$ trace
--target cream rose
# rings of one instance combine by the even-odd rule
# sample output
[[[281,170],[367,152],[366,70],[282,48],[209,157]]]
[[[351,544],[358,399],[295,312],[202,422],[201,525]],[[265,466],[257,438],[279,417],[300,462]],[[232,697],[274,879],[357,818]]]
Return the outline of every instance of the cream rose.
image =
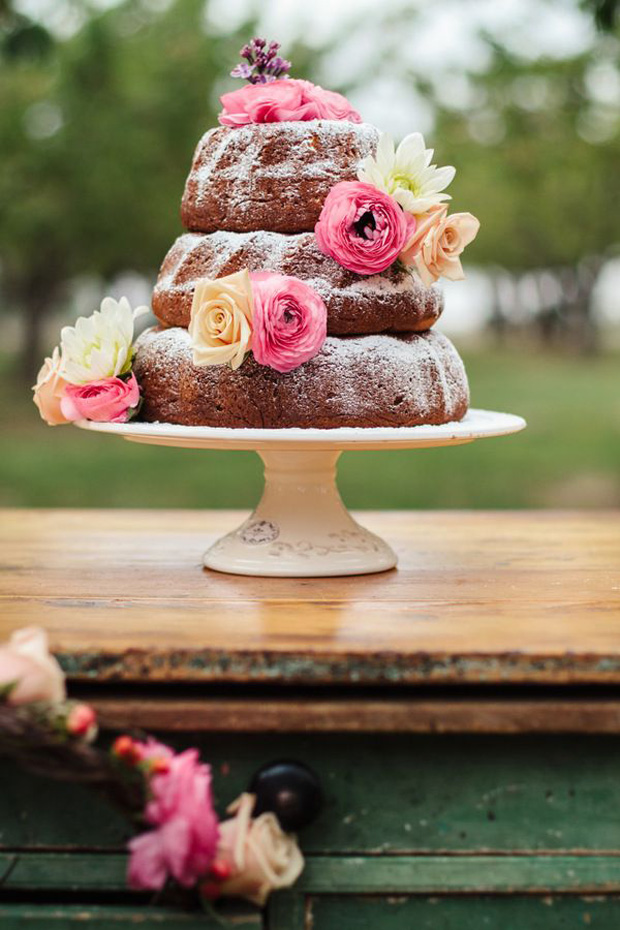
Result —
[[[0,647],[0,691],[8,690],[8,703],[16,705],[38,701],[61,702],[66,697],[63,673],[55,658],[49,653],[47,635],[43,629],[36,627],[27,627],[14,632],[7,643]]]
[[[251,347],[252,337],[252,293],[249,272],[245,269],[220,279],[204,279],[196,285],[193,298],[189,331],[192,342],[194,365],[201,366],[228,364],[234,371],[240,366]]]
[[[264,905],[270,892],[292,885],[303,871],[304,859],[294,836],[287,834],[282,830],[275,814],[267,812],[252,819],[252,813],[255,803],[255,795],[243,794],[238,800],[227,809],[236,816],[221,823],[217,854],[217,861],[230,867],[230,876],[220,885],[220,894],[227,896],[240,896],[260,906]]]
[[[441,205],[433,208],[425,215],[418,218],[418,224],[414,234],[399,257],[407,264],[414,266],[424,284],[428,286],[442,276],[452,280],[465,278],[459,257],[465,248],[476,236],[480,225],[478,219],[469,213],[447,214],[447,207]]]
[[[68,382],[61,375],[62,361],[60,351],[56,346],[51,357],[46,358],[38,374],[36,383],[33,387],[33,400],[38,409],[42,419],[52,426],[64,424],[68,422],[61,409],[61,400]]]

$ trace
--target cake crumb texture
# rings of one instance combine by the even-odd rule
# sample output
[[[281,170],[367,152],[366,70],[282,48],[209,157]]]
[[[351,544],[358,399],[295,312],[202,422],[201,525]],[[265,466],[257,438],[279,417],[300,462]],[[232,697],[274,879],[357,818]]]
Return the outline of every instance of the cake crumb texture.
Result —
[[[176,327],[167,329],[155,328],[146,331],[137,341],[134,369],[145,396],[140,418],[147,421],[225,427],[276,428],[296,427],[311,428],[402,426],[445,423],[462,419],[468,408],[469,392],[464,365],[450,341],[435,330],[417,334],[328,337],[319,355],[285,375],[256,362],[250,354],[236,372],[225,366],[196,367],[192,361],[191,339],[186,329]]]
[[[395,263],[380,275],[362,276],[348,270],[320,251],[313,233],[292,234],[286,235],[269,231],[238,233],[220,231],[209,234],[186,233],[178,238],[164,259],[153,295],[153,309],[156,316],[165,326],[189,326],[194,287],[200,279],[222,277],[246,268],[252,271],[266,271],[298,277],[314,288],[325,302],[328,314],[328,333],[333,335],[423,331],[433,326],[443,310],[443,295],[436,287],[425,287],[414,274],[400,263]]]
[[[232,128],[218,127],[205,132],[197,146],[183,196],[181,214],[184,227],[192,231],[212,232],[218,230],[244,232],[262,229],[286,233],[313,231],[330,188],[340,181],[356,179],[358,166],[362,159],[376,150],[380,132],[375,127],[364,123],[358,124],[343,120],[312,120],[257,124]]]

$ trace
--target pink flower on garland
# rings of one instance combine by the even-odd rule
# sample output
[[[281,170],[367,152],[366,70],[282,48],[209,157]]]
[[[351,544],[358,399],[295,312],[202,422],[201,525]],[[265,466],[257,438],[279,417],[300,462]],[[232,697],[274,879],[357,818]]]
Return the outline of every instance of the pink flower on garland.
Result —
[[[315,228],[316,239],[320,249],[344,267],[360,275],[369,275],[382,272],[395,261],[415,231],[416,221],[412,215],[404,212],[392,197],[368,183],[344,181],[337,184],[330,190]]]
[[[210,767],[200,763],[198,750],[190,749],[182,753],[165,759],[164,771],[154,774],[150,781],[151,797],[145,812],[146,820],[156,828],[132,839],[129,844],[130,856],[128,875],[129,884],[136,889],[161,889],[171,876],[185,887],[191,887],[206,875],[215,855],[219,836],[218,820],[213,807]],[[153,746],[159,755],[164,747]]]
[[[69,421],[84,419],[99,422],[125,422],[129,419],[131,411],[139,405],[140,391],[134,373],[127,379],[115,377],[101,379],[78,385],[70,384],[66,385],[60,405],[63,416]]]
[[[253,324],[252,351],[255,359],[259,364],[269,366],[282,373],[288,372],[314,357],[321,350],[326,338],[327,314],[324,302],[314,289],[295,277],[267,272],[251,273],[253,304]]]
[[[305,121],[319,119],[346,120],[357,123],[361,122],[361,117],[344,96],[335,92],[328,91],[308,81],[295,79],[282,79],[263,84],[249,84],[237,90],[222,95],[221,100],[223,109],[219,116],[219,121],[222,125],[236,127],[254,123],[293,121]]]

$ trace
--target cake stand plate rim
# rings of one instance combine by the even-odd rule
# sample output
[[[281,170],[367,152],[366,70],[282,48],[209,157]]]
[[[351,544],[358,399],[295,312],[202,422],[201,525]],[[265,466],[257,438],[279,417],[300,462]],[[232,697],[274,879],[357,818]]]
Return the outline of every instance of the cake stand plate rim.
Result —
[[[267,447],[285,449],[319,447],[337,449],[349,448],[424,447],[471,442],[476,439],[497,437],[518,432],[526,427],[526,421],[518,415],[476,408],[471,408],[462,420],[439,425],[421,425],[409,427],[339,427],[331,429],[297,428],[268,429],[191,426],[167,423],[148,423],[137,421],[126,423],[101,423],[89,421],[77,421],[74,425],[85,430],[115,435],[131,441],[168,445],[183,445],[189,447],[225,449],[255,449]]]

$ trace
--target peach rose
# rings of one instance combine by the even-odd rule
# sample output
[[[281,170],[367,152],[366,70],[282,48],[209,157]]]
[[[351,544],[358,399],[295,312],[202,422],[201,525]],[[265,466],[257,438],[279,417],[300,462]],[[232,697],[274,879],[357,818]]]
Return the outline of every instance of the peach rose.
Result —
[[[43,629],[36,627],[29,627],[15,631],[8,642],[0,648],[0,693],[8,689],[7,699],[10,704],[18,705],[39,701],[60,702],[65,699],[64,675],[55,658],[49,653],[47,635]]]
[[[400,256],[404,263],[415,267],[423,283],[428,286],[442,276],[452,280],[465,278],[459,257],[465,248],[476,236],[480,225],[478,219],[469,213],[447,214],[447,206],[438,204],[418,219],[417,227],[413,236],[408,242]]]
[[[252,293],[249,272],[244,270],[218,279],[203,279],[195,287],[188,330],[192,341],[194,365],[200,366],[229,364],[234,371],[238,368],[251,348],[252,336]]]
[[[225,896],[240,896],[260,906],[264,905],[271,891],[291,886],[303,871],[304,859],[294,836],[284,833],[274,813],[266,812],[252,819],[256,796],[245,793],[227,810],[236,816],[221,823],[216,859],[219,864],[228,867],[229,876],[220,885],[220,893]]]
[[[68,422],[61,409],[61,400],[68,382],[60,375],[62,362],[61,355],[58,347],[55,347],[51,358],[46,358],[38,374],[36,383],[33,387],[33,400],[39,411],[42,419],[52,426],[64,424]]]

